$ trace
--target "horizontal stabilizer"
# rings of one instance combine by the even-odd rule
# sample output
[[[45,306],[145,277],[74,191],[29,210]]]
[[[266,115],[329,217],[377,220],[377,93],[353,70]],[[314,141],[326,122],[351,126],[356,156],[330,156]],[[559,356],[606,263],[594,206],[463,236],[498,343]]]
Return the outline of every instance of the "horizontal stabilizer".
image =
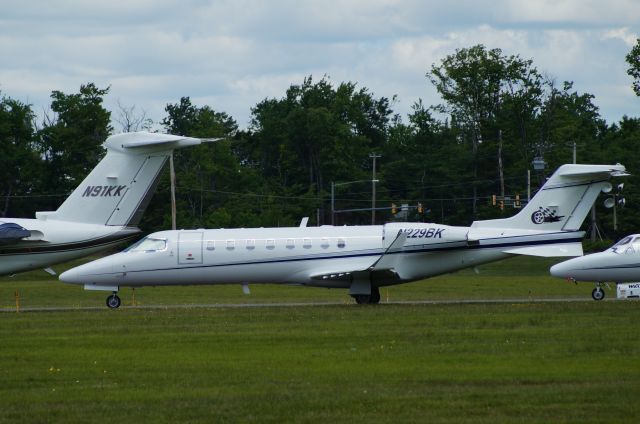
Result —
[[[156,150],[171,150],[175,148],[180,148],[194,145],[198,145],[204,142],[211,142],[221,140],[220,138],[212,139],[211,138],[205,139],[158,133],[152,133],[144,131],[139,131],[114,135],[109,137],[104,144],[107,149],[125,152],[128,150],[134,151],[141,150],[145,148]]]
[[[581,256],[583,255],[582,244],[573,242],[574,243],[566,243],[553,245],[537,246],[522,247],[505,250],[504,253],[530,256],[545,257],[570,257]]]
[[[558,169],[557,175],[563,177],[580,177],[603,178],[627,176],[630,175],[623,166],[619,164],[615,165],[593,165],[571,164],[566,164]]]

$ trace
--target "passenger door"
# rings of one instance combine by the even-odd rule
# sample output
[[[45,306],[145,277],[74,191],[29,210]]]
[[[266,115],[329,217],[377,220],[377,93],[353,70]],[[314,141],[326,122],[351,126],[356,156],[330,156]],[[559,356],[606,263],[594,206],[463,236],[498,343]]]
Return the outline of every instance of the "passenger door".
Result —
[[[178,242],[178,264],[202,264],[202,254],[203,232],[180,232]]]

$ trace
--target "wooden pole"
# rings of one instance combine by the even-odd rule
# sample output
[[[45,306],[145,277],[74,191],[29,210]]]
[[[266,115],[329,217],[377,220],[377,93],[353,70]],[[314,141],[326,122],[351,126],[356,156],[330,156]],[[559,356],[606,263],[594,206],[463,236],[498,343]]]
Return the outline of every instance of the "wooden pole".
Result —
[[[175,173],[173,155],[173,150],[170,156],[170,180],[171,202],[171,208],[172,226],[172,230],[176,230],[176,209],[175,186]]]

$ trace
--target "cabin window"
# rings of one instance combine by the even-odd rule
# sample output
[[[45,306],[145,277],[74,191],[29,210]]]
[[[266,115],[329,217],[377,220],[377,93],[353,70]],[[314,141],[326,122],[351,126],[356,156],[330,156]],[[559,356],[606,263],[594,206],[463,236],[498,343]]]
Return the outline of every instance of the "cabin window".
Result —
[[[286,247],[289,249],[293,249],[295,246],[295,240],[293,239],[287,239],[286,243]]]
[[[226,242],[226,246],[227,250],[231,250],[235,249],[235,240],[227,240]]]
[[[337,247],[340,248],[344,248],[346,246],[346,242],[345,239],[341,238],[339,238],[337,242]]]
[[[206,248],[208,251],[212,251],[215,250],[215,241],[211,240],[209,240],[208,242],[207,240]]]
[[[321,242],[321,246],[324,250],[325,249],[329,247],[329,239],[327,238],[322,238]]]
[[[250,239],[246,241],[246,248],[250,250],[253,250],[255,247],[255,240],[251,239]]]
[[[308,238],[304,238],[303,243],[303,247],[307,249],[308,249],[312,247],[312,239]]]
[[[266,248],[270,250],[273,250],[275,247],[275,240],[273,239],[267,239],[266,242]]]

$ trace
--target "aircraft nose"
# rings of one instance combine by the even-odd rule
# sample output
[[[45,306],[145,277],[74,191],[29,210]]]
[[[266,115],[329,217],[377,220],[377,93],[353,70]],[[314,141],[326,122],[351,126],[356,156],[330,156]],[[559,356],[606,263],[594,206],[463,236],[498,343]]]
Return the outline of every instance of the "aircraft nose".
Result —
[[[75,284],[83,284],[82,278],[82,274],[78,270],[79,266],[66,271],[61,274],[60,273],[59,279],[64,282],[66,283]]]
[[[71,269],[62,273],[58,278],[65,283],[76,284],[102,283],[106,279],[113,278],[111,271],[112,269],[111,263],[108,257],[90,262]]]
[[[566,278],[572,278],[571,272],[575,271],[576,267],[575,259],[571,259],[566,261],[559,263],[551,267],[550,270],[551,275],[555,277]],[[575,258],[578,259],[580,258]]]

